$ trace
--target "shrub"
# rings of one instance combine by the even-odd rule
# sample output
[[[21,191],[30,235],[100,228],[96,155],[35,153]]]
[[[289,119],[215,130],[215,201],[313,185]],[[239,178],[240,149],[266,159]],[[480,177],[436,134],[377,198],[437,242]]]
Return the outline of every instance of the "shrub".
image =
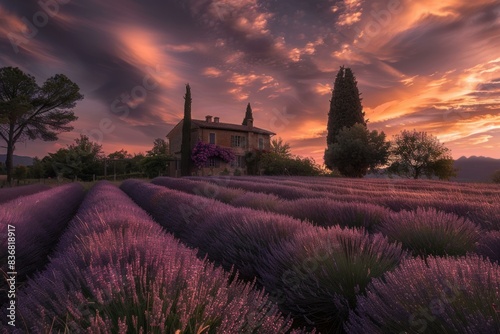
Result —
[[[275,195],[262,193],[246,192],[241,195],[237,197],[232,201],[229,204],[236,207],[246,207],[251,208],[257,210],[262,210],[267,211],[276,212],[278,207],[280,207],[285,201]]]
[[[500,231],[489,231],[481,236],[477,247],[476,252],[481,255],[486,256],[492,260],[490,261],[495,261],[500,262]]]
[[[229,282],[229,274],[196,258],[195,252],[183,246],[167,234],[118,189],[106,184],[98,184],[78,213],[80,218],[74,220],[65,236],[70,243],[65,243],[64,252],[58,250],[48,269],[29,282],[19,295],[19,313],[26,324],[27,329],[44,332],[78,332],[107,333],[115,332],[178,333],[239,333],[243,332],[286,333],[290,328],[290,321],[284,319],[273,304],[269,303],[263,292],[255,291],[250,284],[243,284],[236,280]],[[130,214],[127,220],[113,214],[117,207],[109,207],[107,201],[111,194],[114,203]]]
[[[200,249],[201,256],[207,255],[209,259],[229,270],[234,266],[239,271],[242,278],[249,280],[259,279],[256,267],[261,262],[263,255],[272,247],[285,241],[292,239],[297,232],[312,227],[289,217],[243,208],[238,209],[227,206],[211,207],[204,213],[203,220],[187,239],[189,244]]]
[[[459,258],[442,258],[430,256],[425,260],[418,258],[406,260],[401,266],[392,272],[388,272],[381,278],[373,280],[367,289],[367,295],[359,297],[356,312],[351,311],[347,331],[353,333],[500,333],[500,313],[494,307],[500,299],[500,269],[498,264],[489,262],[475,255]]]
[[[208,182],[222,184],[227,187],[232,188],[238,188],[243,189],[248,191],[259,192],[276,195],[284,199],[294,199],[306,197],[320,197],[321,193],[316,192],[306,189],[297,187],[285,186],[278,184],[280,183],[271,182],[265,185],[252,182],[253,181],[242,181],[230,179],[222,182],[220,180],[222,179],[215,177],[189,177],[189,179],[199,180],[203,180]]]
[[[291,238],[298,229],[310,227],[297,220],[284,216],[247,209],[235,208],[229,205],[205,199],[197,196],[180,193],[150,184],[134,181],[127,181],[122,184],[122,188],[135,200],[142,204],[157,221],[168,230],[174,230],[180,239],[189,245],[198,248],[202,257],[206,256],[229,271],[233,266],[240,271],[241,277],[248,280],[254,280],[257,274],[255,268],[261,258],[261,254],[275,244]],[[152,204],[149,198],[157,198]]]
[[[342,202],[325,199],[311,198],[283,202],[278,205],[276,211],[285,214],[301,219],[310,221],[316,225],[325,227],[329,226],[338,225],[342,227],[363,227],[371,231],[376,226],[380,224],[391,211],[383,207],[372,204],[368,204],[351,202]]]
[[[73,183],[54,188],[49,190],[16,199],[0,206],[0,234],[2,238],[0,242],[0,263],[2,272],[17,271],[16,283],[21,285],[29,275],[43,268],[54,245],[69,222],[76,212],[84,195],[83,187],[77,183]],[[9,225],[15,227],[15,270],[9,270],[7,266],[8,252],[8,242],[7,233]],[[2,274],[0,289],[4,289],[8,285]],[[2,293],[0,304],[4,302],[7,295]]]
[[[399,245],[389,243],[387,239],[380,234],[370,235],[362,230],[350,229],[344,229],[337,226],[328,229],[316,228],[306,229],[297,233],[295,237],[287,242],[273,246],[261,262],[257,269],[267,290],[272,292],[281,309],[292,314],[303,324],[314,325],[323,333],[333,333],[342,331],[343,322],[347,320],[349,309],[355,307],[356,301],[356,296],[364,292],[366,286],[370,281],[372,277],[378,277],[387,271],[395,268],[405,254]]]
[[[16,198],[33,194],[46,190],[50,189],[50,186],[41,184],[32,184],[34,185],[19,186],[17,187],[0,189],[0,204],[16,199]]]
[[[150,214],[161,225],[181,240],[186,240],[196,227],[200,223],[205,212],[214,206],[221,203],[203,197],[188,194],[152,184],[136,180],[125,180],[119,187],[140,206]]]
[[[493,183],[498,183],[496,184],[500,183],[500,169],[498,170],[496,170],[492,175],[492,179]]]
[[[150,182],[154,184],[163,186],[188,193],[218,200],[225,203],[228,203],[245,193],[245,191],[240,189],[228,188],[221,185],[202,181],[194,181],[184,178],[157,177]]]
[[[383,223],[378,228],[379,231],[388,236],[390,240],[401,242],[404,248],[408,249],[415,255],[423,256],[434,255],[464,255],[468,252],[474,250],[480,234],[479,227],[467,219],[459,217],[455,214],[442,212],[432,208],[419,208],[414,211],[402,211],[389,215]]]

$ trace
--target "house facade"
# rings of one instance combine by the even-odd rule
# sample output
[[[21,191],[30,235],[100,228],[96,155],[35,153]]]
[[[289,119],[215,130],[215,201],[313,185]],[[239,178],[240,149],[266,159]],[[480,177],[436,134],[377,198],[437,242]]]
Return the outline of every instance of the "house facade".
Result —
[[[270,150],[270,139],[276,133],[253,126],[253,119],[246,116],[242,125],[221,122],[219,117],[213,117],[209,115],[203,120],[191,119],[191,149],[193,149],[199,141],[216,145],[225,148],[230,148],[236,157],[234,161],[228,163],[216,158],[210,158],[205,167],[198,169],[194,166],[191,174],[198,175],[218,175],[224,172],[247,174],[247,170],[245,162],[245,155],[249,152],[256,150]],[[170,176],[180,176],[180,167],[183,119],[166,135],[169,141],[169,148],[171,153],[175,158],[175,162],[170,164]]]

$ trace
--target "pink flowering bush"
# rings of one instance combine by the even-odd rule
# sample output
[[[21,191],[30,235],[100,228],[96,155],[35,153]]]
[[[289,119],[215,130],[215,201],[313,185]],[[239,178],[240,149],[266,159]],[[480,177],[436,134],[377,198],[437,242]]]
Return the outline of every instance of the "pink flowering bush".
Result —
[[[191,158],[197,168],[201,168],[205,167],[207,163],[210,158],[218,158],[228,163],[234,160],[235,156],[231,149],[227,148],[223,148],[217,145],[213,144],[205,143],[200,140],[192,150]]]

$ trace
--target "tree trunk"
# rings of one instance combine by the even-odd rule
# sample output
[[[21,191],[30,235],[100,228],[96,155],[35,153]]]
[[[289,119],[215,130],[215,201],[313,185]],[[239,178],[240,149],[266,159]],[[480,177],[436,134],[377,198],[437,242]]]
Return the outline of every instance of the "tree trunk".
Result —
[[[6,162],[7,182],[10,187],[12,184],[13,162],[14,144],[13,131],[14,133],[14,125],[11,121],[8,137],[9,135],[9,139],[7,143],[7,153]]]
[[[418,168],[415,169],[414,179],[418,179],[420,175],[420,169]]]

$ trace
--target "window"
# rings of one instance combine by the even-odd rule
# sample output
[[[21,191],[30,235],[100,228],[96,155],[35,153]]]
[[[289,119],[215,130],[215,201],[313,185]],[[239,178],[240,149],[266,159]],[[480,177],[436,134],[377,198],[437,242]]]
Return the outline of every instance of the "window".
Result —
[[[245,166],[245,157],[243,156],[237,155],[233,161],[231,163],[231,167],[238,168],[244,168]]]
[[[264,138],[258,138],[258,146],[259,150],[263,150],[264,148]]]
[[[244,148],[246,143],[246,138],[243,136],[231,136],[231,146],[234,147],[240,147]]]
[[[214,133],[209,133],[209,143],[211,144],[215,144],[216,136],[216,134]]]
[[[220,160],[216,158],[209,158],[207,162],[207,167],[213,168],[217,168],[220,167]]]

